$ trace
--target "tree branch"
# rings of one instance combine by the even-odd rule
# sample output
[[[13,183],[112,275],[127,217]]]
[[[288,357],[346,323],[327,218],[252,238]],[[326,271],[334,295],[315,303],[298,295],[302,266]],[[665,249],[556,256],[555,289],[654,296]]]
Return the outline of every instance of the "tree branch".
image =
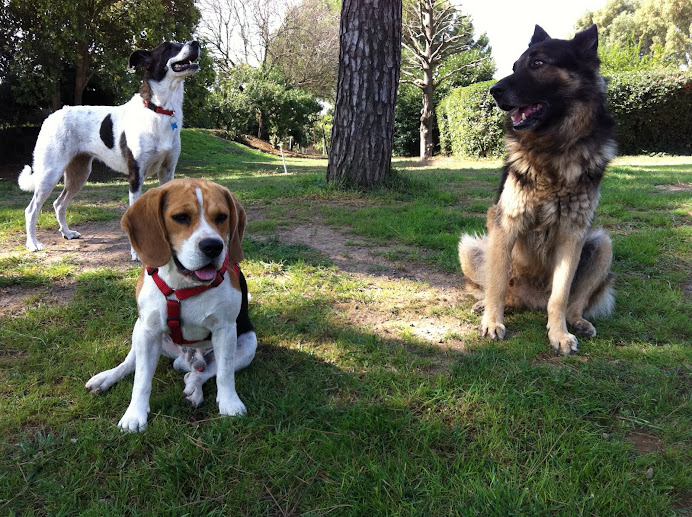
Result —
[[[434,81],[434,88],[436,89],[440,84],[453,75],[467,68],[475,66],[484,61],[486,61],[491,57],[488,56],[484,57],[458,67],[445,74],[445,75]]]

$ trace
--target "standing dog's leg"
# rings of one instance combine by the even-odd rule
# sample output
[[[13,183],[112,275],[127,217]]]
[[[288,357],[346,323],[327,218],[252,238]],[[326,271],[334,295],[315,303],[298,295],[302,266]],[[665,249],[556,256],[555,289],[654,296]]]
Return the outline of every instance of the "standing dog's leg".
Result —
[[[147,425],[147,416],[149,412],[149,402],[153,377],[161,350],[162,340],[162,333],[145,329],[141,320],[137,320],[133,333],[132,344],[136,358],[135,375],[131,403],[118,424],[123,431],[143,431]]]
[[[81,237],[79,233],[68,228],[65,215],[67,206],[74,197],[81,189],[90,175],[93,158],[89,155],[85,154],[79,154],[74,157],[65,170],[65,185],[63,191],[53,204],[56,216],[59,226],[59,230],[65,239],[72,239]]]
[[[178,147],[177,152],[175,150],[167,155],[160,167],[157,174],[160,186],[167,182],[172,180],[174,176],[175,169],[177,165],[178,157],[180,153],[180,149]]]
[[[242,415],[246,413],[245,406],[238,396],[235,387],[235,362],[237,350],[237,343],[236,326],[235,322],[233,324],[218,330],[212,330],[212,343],[214,350],[215,360],[217,364],[217,400],[220,414],[230,416]]]
[[[150,165],[147,159],[147,155],[143,154],[136,159],[127,144],[124,132],[121,138],[120,145],[122,153],[125,158],[127,163],[129,183],[129,205],[132,206],[136,200],[140,197],[143,183],[146,178],[147,171]],[[138,261],[139,258],[134,248],[131,245],[131,261]]]
[[[36,234],[36,226],[38,216],[43,205],[50,195],[63,173],[67,164],[63,162],[58,162],[49,168],[44,168],[43,163],[35,159],[33,170],[31,174],[31,168],[27,166],[22,173],[23,176],[29,173],[31,178],[38,183],[23,186],[22,190],[33,190],[34,194],[29,204],[25,210],[26,231],[27,235],[26,246],[30,251],[37,251],[45,249],[43,244],[38,241]]]
[[[566,324],[566,311],[572,283],[578,264],[582,247],[584,241],[572,235],[566,235],[564,239],[560,239],[560,243],[555,250],[555,264],[552,279],[552,287],[547,306],[548,318],[547,330],[550,342],[557,352],[564,354],[569,354],[578,350],[578,341],[576,337],[568,332]]]

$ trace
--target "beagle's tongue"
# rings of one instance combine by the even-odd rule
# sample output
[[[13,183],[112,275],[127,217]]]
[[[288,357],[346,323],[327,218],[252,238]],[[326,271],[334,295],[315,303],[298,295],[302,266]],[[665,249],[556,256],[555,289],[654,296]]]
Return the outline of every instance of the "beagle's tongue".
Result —
[[[216,269],[212,266],[208,266],[194,271],[194,273],[197,277],[199,279],[203,281],[208,281],[214,279],[216,275]]]

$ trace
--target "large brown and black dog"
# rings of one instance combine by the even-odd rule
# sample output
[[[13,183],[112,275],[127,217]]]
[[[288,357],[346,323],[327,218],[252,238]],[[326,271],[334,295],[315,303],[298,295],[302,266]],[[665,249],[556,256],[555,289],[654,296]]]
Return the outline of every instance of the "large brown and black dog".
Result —
[[[599,185],[607,164],[615,156],[614,123],[606,109],[605,84],[599,72],[597,29],[595,25],[569,40],[552,39],[537,25],[528,48],[514,64],[514,73],[497,82],[490,91],[499,107],[508,113],[506,128],[507,155],[497,201],[487,212],[488,236],[462,235],[459,245],[460,262],[470,290],[481,300],[476,306],[485,308],[479,332],[493,340],[505,337],[504,307],[548,308],[548,338],[556,351],[565,354],[578,350],[578,339],[568,331],[567,324],[578,334],[588,337],[596,336],[596,328],[584,317],[595,318],[610,315],[614,306],[611,241],[603,229],[592,230],[592,223],[599,198]]]

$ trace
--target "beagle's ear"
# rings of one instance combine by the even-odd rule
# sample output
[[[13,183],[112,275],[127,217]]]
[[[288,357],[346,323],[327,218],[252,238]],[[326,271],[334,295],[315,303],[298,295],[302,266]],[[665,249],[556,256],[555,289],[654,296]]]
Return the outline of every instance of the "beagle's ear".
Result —
[[[167,189],[159,187],[149,190],[130,206],[122,217],[121,226],[127,232],[130,242],[143,264],[153,267],[160,267],[168,263],[171,257],[171,249],[163,219],[163,210]]]
[[[244,258],[242,247],[242,241],[246,224],[246,215],[244,209],[231,192],[225,189],[225,194],[231,215],[231,221],[229,242],[228,249],[230,263],[240,263]]]

